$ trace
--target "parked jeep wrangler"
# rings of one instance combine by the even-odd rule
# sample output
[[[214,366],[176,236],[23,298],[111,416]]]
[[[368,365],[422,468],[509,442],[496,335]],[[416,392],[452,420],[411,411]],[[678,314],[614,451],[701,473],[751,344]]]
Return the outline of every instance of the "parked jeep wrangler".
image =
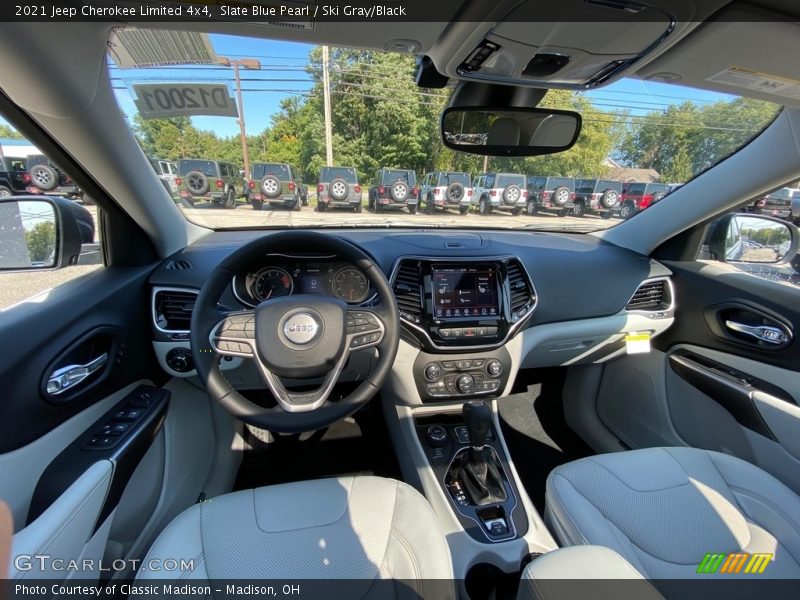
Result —
[[[475,181],[473,187],[472,203],[477,205],[480,215],[487,215],[494,210],[510,211],[514,215],[518,215],[526,205],[528,194],[526,187],[526,175],[503,173],[488,173],[480,175]]]
[[[644,209],[657,202],[669,193],[670,189],[667,184],[655,183],[631,182],[624,184],[619,206],[613,211],[618,213],[621,218],[627,219]]]
[[[241,181],[238,169],[232,164],[218,161],[194,159],[180,159],[178,163],[178,177],[176,181],[179,187],[179,196],[193,205],[197,200],[209,201],[229,209],[235,208],[238,195],[236,188],[237,183]]]
[[[358,177],[355,169],[351,167],[321,167],[317,189],[317,210],[321,212],[336,207],[349,208],[358,213],[362,211],[361,187],[358,182]]]
[[[29,155],[26,160],[27,169],[30,176],[30,184],[26,190],[30,193],[65,197],[70,199],[85,200],[83,190],[67,175],[56,165],[51,162],[45,155]]]
[[[622,182],[602,179],[575,179],[575,200],[571,215],[580,217],[587,213],[598,213],[604,218],[610,217],[613,209],[617,207],[620,201],[623,186]]]
[[[8,197],[17,194],[23,194],[27,192],[27,188],[30,183],[30,175],[28,171],[25,159],[16,157],[10,157],[0,154],[0,198]]]
[[[178,167],[175,162],[163,159],[154,158],[150,158],[149,161],[162,184],[170,196],[178,196],[178,190],[177,177],[178,175]]]
[[[374,182],[368,193],[368,208],[376,212],[382,209],[407,207],[411,214],[416,213],[418,206],[418,191],[415,171],[410,170],[390,169],[383,168],[376,171]]]
[[[450,208],[458,209],[460,214],[465,215],[470,209],[473,192],[469,174],[462,172],[433,172],[425,175],[419,192],[420,202],[425,201],[427,213],[433,214],[438,207],[444,210]]]
[[[266,202],[272,207],[284,207],[299,211],[303,204],[307,204],[307,193],[305,202],[303,202],[303,187],[297,180],[295,169],[290,164],[272,163],[254,163],[251,167],[251,175],[248,181],[246,193],[252,208],[260,211]]]
[[[576,196],[575,191],[575,180],[570,177],[550,177],[542,176],[528,177],[528,200],[525,207],[527,215],[534,215],[541,211],[555,212],[560,216],[565,216],[574,210]]]

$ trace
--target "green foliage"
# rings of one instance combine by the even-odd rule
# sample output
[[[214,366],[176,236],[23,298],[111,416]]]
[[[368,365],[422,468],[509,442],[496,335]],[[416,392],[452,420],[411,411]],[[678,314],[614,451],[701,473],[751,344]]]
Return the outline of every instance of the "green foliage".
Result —
[[[653,168],[661,173],[661,182],[684,182],[728,156],[761,131],[774,117],[778,107],[774,104],[747,98],[738,98],[730,102],[718,102],[704,106],[691,102],[671,106],[665,111],[655,111],[633,119],[627,132],[623,137],[618,155],[624,164],[643,168]]]
[[[10,126],[5,124],[0,124],[0,138],[13,139],[24,139],[22,135]]]
[[[43,221],[38,223],[31,228],[25,230],[25,237],[29,255],[32,262],[43,262],[48,265],[51,261],[55,251],[56,237],[55,223],[52,221]]]

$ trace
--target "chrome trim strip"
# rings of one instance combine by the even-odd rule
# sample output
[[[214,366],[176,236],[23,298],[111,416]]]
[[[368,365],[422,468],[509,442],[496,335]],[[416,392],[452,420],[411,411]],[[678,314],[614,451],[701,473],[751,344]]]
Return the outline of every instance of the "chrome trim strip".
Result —
[[[448,351],[462,351],[494,349],[502,346],[507,343],[530,318],[538,304],[539,296],[532,279],[524,263],[519,257],[511,255],[480,257],[444,257],[411,255],[398,257],[393,265],[389,279],[390,285],[394,294],[394,286],[400,263],[405,260],[416,260],[434,262],[468,263],[473,262],[506,262],[510,260],[516,260],[521,267],[531,288],[534,298],[533,305],[517,321],[510,324],[509,329],[505,337],[501,340],[487,344],[467,346],[443,346],[436,343],[425,329],[400,317],[401,325],[408,325],[422,333],[434,349]]]
[[[161,328],[157,323],[156,306],[156,296],[158,292],[165,291],[171,291],[187,293],[192,293],[199,297],[199,290],[192,288],[183,288],[163,286],[152,287],[151,296],[151,316],[154,327],[159,331],[166,334],[179,333],[190,333],[190,330],[169,330]]]

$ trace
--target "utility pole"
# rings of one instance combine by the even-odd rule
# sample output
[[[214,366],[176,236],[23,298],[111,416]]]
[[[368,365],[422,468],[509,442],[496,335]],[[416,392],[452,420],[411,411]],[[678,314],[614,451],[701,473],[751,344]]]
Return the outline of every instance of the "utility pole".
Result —
[[[329,50],[328,46],[322,45],[323,79],[324,116],[325,134],[326,156],[326,166],[333,166],[332,128],[330,93],[329,64]]]
[[[239,67],[243,67],[247,69],[260,70],[262,65],[258,59],[248,58],[233,60],[226,58],[219,58],[218,63],[233,68],[239,117],[238,122],[240,129],[240,136],[242,148],[243,162],[246,177],[250,177],[250,167],[249,154],[247,145],[245,119],[241,86],[241,80],[239,74]]]
[[[489,156],[487,155],[484,156],[483,165],[483,173],[486,173],[488,169],[488,166]]]

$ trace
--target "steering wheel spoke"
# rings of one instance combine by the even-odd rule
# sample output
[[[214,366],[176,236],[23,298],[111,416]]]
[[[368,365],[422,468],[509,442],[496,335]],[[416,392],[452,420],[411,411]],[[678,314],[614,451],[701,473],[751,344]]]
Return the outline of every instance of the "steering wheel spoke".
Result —
[[[242,357],[255,357],[255,312],[251,310],[227,313],[213,328],[209,340],[214,351],[221,356]]]

